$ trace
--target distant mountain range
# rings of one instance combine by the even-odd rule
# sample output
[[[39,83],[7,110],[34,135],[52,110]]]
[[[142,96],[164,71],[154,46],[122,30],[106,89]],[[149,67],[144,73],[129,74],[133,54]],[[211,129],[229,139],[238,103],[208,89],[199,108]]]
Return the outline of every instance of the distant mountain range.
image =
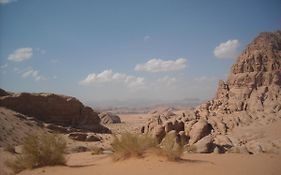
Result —
[[[96,100],[85,102],[85,103],[95,109],[101,110],[124,109],[124,108],[129,109],[135,110],[139,109],[139,110],[159,106],[179,107],[192,107],[196,106],[201,103],[203,101],[197,98],[183,98],[185,99],[173,100],[162,100],[142,99],[137,99],[117,100],[106,100],[94,101]]]

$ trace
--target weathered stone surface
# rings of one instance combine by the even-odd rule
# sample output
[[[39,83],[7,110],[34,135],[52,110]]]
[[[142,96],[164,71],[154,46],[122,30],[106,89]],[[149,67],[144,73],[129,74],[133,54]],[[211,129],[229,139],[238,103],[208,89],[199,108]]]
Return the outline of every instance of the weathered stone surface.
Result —
[[[211,133],[212,127],[206,120],[199,120],[198,122],[193,125],[191,130],[189,134],[190,138],[190,144],[192,144],[196,142],[205,136],[209,135]]]
[[[121,123],[121,120],[119,116],[115,114],[108,112],[103,112],[97,115],[100,117],[102,125],[103,124],[108,124],[117,123]]]
[[[87,137],[87,135],[88,134],[84,133],[74,132],[76,133],[71,133],[67,136],[73,140],[81,141],[85,141]]]
[[[9,93],[4,90],[0,88],[0,96],[6,96],[11,94]]]
[[[23,114],[37,118],[38,120],[58,125],[67,126],[84,129],[90,130],[96,132],[108,132],[110,130],[100,125],[100,119],[98,116],[98,114],[89,107],[85,107],[80,101],[73,97],[66,96],[47,93],[18,93],[0,97],[0,106],[8,108]]]
[[[92,134],[93,135],[87,135],[86,140],[84,141],[92,142],[101,141],[101,138],[97,136]]]
[[[165,136],[166,135],[164,126],[158,125],[154,128],[153,133],[153,135],[152,136],[156,138],[159,143],[161,142],[161,141]]]
[[[101,138],[93,134],[84,133],[80,132],[75,132],[71,133],[67,136],[73,140],[81,141],[92,142],[100,141],[101,139]]]
[[[201,139],[196,143],[192,145],[191,146],[192,150],[190,151],[197,153],[209,153],[213,152],[213,151],[215,147],[214,143],[213,145],[213,140],[211,136],[209,136],[211,135],[207,136]]]
[[[179,121],[183,121],[184,125],[185,135],[190,136],[189,145],[194,144],[205,138],[205,136],[210,134],[215,138],[216,152],[236,150],[242,152],[248,152],[255,153],[271,151],[280,152],[266,143],[265,139],[260,144],[246,143],[252,140],[250,135],[243,137],[241,142],[231,143],[232,140],[239,140],[232,137],[231,141],[223,136],[229,136],[237,127],[255,127],[261,125],[265,126],[281,119],[281,31],[275,32],[265,32],[258,35],[244,50],[237,59],[236,63],[233,65],[226,81],[219,81],[216,96],[211,100],[193,109],[185,111],[184,115],[168,117],[158,116],[158,120],[150,120],[149,126],[160,125],[164,125],[166,133],[177,130],[177,132],[182,131],[175,128]],[[202,123],[197,121],[206,121]]]

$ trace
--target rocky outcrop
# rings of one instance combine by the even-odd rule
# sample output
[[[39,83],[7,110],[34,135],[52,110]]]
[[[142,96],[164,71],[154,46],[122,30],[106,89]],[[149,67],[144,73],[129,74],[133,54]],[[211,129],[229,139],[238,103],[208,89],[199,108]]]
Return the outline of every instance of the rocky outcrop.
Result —
[[[117,123],[121,123],[121,120],[119,116],[115,114],[108,112],[103,112],[97,115],[100,117],[102,125],[103,124],[110,124]]]
[[[219,153],[229,151],[233,152],[256,153],[264,152],[264,150],[272,150],[272,145],[276,145],[273,139],[267,144],[252,142],[253,138],[249,136],[238,138],[232,137],[229,135],[236,127],[249,127],[252,125],[266,125],[281,119],[281,31],[262,33],[248,45],[238,58],[236,62],[232,67],[229,75],[227,81],[219,81],[216,96],[211,100],[179,116],[163,117],[161,115],[151,118],[143,129],[143,133],[153,133],[156,128],[158,132],[160,127],[164,127],[165,133],[170,132],[173,130],[179,135],[174,126],[173,120],[178,122],[176,123],[184,122],[184,127],[185,135],[182,131],[179,136],[188,138],[187,146],[194,152],[205,153],[213,151]]]
[[[73,140],[79,141],[94,142],[99,141],[102,139],[97,136],[97,135],[85,133],[79,132],[73,132],[75,133],[71,133],[67,136]]]
[[[11,94],[9,93],[4,90],[0,88],[0,96],[6,96]]]
[[[0,97],[0,106],[5,107],[26,115],[34,117],[39,120],[44,122],[51,123],[59,125],[89,130],[95,132],[111,132],[105,127],[100,124],[100,119],[97,113],[90,108],[83,105],[80,101],[73,97],[66,96],[47,93],[17,93],[13,94]]]
[[[190,144],[196,143],[197,141],[206,136],[210,134],[212,129],[212,126],[204,120],[199,120],[198,122],[193,125],[191,131],[189,132],[190,140]]]
[[[227,82],[221,81],[220,80],[217,92],[216,97],[207,103],[197,108],[197,112],[200,117],[212,118],[212,116],[218,116],[223,115],[223,122],[227,124],[228,130],[238,125],[248,125],[254,120],[265,118],[269,120],[273,118],[280,117],[281,107],[281,35],[281,31],[272,33],[262,33],[251,43],[247,47],[238,58],[236,63],[232,67]],[[238,116],[240,121],[235,121]],[[228,120],[232,118],[232,121]]]

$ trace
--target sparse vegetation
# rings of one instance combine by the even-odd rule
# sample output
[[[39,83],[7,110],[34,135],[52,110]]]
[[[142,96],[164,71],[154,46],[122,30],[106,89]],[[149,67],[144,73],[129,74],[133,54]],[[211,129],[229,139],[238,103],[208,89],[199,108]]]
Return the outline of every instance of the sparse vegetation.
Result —
[[[111,145],[113,150],[113,159],[116,160],[125,159],[131,157],[142,157],[146,151],[153,149],[157,149],[158,147],[157,141],[154,139],[146,135],[142,135],[127,133],[123,133],[125,134],[121,134],[120,137],[115,136],[115,137]]]
[[[160,146],[155,139],[147,135],[125,133],[120,135],[120,137],[115,136],[115,137],[112,143],[113,155],[113,159],[116,160],[120,160],[125,159],[131,157],[143,157],[146,152],[153,153],[164,156],[168,158],[168,160],[174,161],[179,160],[183,152],[183,148],[180,144],[176,143],[176,136],[171,136],[167,135],[164,139]]]
[[[60,137],[56,135],[48,134],[47,135],[35,136],[29,136],[24,139],[23,149],[23,153],[21,155],[17,156],[15,160],[6,162],[8,167],[12,168],[15,173],[19,172],[25,169],[40,167],[50,165],[64,165],[66,160],[65,159],[64,154],[66,147],[66,142]]]
[[[162,155],[163,155],[168,158],[168,160],[174,161],[179,160],[184,151],[182,143],[178,143],[176,134],[174,133],[168,133],[165,137],[161,143],[161,147],[160,145]]]

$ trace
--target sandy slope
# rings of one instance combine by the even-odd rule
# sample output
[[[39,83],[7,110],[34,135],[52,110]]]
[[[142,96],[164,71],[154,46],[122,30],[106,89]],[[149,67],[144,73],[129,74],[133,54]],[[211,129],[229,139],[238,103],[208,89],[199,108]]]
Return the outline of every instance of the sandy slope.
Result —
[[[184,155],[183,160],[179,162],[170,162],[166,161],[162,158],[152,156],[141,159],[134,159],[134,158],[123,161],[113,162],[110,157],[104,155],[100,156],[93,156],[87,152],[85,153],[80,153],[72,154],[69,158],[68,165],[72,167],[64,167],[60,166],[56,167],[46,167],[33,170],[27,170],[19,174],[24,175],[35,175],[39,174],[46,175],[79,175],[77,174],[90,175],[94,174],[98,175],[146,175],[150,174],[173,175],[189,174],[196,175],[226,175],[224,174],[233,175],[252,175],[279,175],[281,171],[280,161],[281,157],[280,155],[264,154],[255,155],[235,154],[226,154],[222,155],[214,154],[188,154]]]

